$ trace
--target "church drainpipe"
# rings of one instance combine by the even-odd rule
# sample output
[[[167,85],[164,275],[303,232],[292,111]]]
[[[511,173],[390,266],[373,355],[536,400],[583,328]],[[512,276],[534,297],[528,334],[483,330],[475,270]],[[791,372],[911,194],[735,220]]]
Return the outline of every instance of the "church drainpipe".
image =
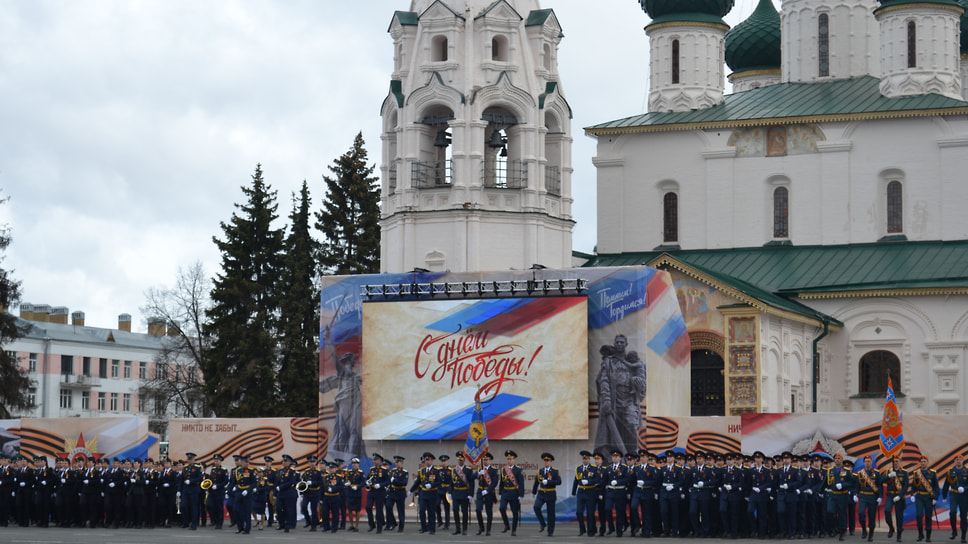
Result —
[[[812,407],[812,411],[817,413],[817,398],[819,366],[819,351],[818,344],[829,332],[829,321],[825,316],[822,321],[823,323],[823,331],[813,342],[813,368]]]

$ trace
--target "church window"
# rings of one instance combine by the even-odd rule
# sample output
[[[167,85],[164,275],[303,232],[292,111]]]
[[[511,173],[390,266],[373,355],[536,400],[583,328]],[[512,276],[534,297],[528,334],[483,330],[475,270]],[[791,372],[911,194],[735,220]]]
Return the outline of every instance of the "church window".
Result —
[[[544,44],[543,49],[543,65],[544,69],[550,72],[552,69],[552,50],[550,44]]]
[[[909,68],[913,68],[917,67],[916,27],[916,23],[910,20],[907,24],[907,65]]]
[[[500,35],[494,37],[492,40],[492,61],[508,62],[508,56],[507,52],[508,46],[506,37]]]
[[[774,190],[773,201],[773,238],[785,239],[789,237],[789,196],[787,187],[778,187]]]
[[[431,60],[434,62],[442,62],[448,60],[448,40],[446,36],[437,36],[433,38],[431,46]]]
[[[901,182],[895,180],[888,183],[887,188],[887,230],[888,234],[896,234],[903,233],[903,205],[902,186]]]
[[[818,48],[819,70],[819,77],[825,77],[829,76],[829,19],[827,14],[820,14],[818,24]]]
[[[673,192],[669,192],[664,195],[663,200],[663,242],[678,242],[678,198],[677,194]]]
[[[861,357],[859,368],[859,394],[878,394],[882,395],[886,393],[888,376],[890,376],[895,393],[899,393],[901,383],[899,378],[900,370],[900,360],[894,353],[884,350],[870,351]]]
[[[673,84],[678,84],[680,81],[679,73],[680,69],[680,47],[679,40],[673,40],[672,44],[671,65],[671,75]]]

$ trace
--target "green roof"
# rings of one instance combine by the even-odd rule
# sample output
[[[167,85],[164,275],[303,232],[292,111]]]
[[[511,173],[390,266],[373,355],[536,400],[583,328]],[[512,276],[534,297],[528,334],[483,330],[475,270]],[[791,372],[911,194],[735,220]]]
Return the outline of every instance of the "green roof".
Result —
[[[401,25],[408,26],[414,26],[418,25],[419,21],[419,17],[416,12],[400,11],[399,10],[394,12],[393,18],[398,19]]]
[[[553,9],[542,9],[540,10],[534,10],[529,13],[524,26],[539,26],[544,24],[553,12]]]
[[[968,288],[968,240],[953,241],[889,242],[827,246],[774,246],[728,249],[637,252],[597,255],[583,266],[588,267],[639,265],[654,263],[664,256],[773,306],[805,315],[822,315],[788,297],[805,296],[818,293],[848,295],[860,295],[874,291],[885,292],[914,289],[942,292],[946,290]]]
[[[879,93],[879,79],[871,76],[855,78],[817,83],[786,83],[767,86],[726,96],[723,104],[703,109],[684,112],[650,112],[588,127],[584,130],[590,135],[629,132],[645,132],[710,128],[785,124],[796,122],[814,122],[852,120],[860,118],[889,118],[940,115],[968,115],[968,102],[935,94],[896,98],[887,98]]]
[[[735,72],[752,69],[775,68],[781,68],[781,19],[771,0],[761,0],[750,17],[740,23],[728,32],[725,37],[725,59],[728,66]]]

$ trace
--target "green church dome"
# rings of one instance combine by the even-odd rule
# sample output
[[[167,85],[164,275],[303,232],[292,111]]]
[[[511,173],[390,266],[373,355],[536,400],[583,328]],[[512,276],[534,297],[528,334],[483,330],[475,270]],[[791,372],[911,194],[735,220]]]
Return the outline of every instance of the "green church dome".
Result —
[[[753,69],[775,69],[781,67],[781,24],[780,15],[774,6],[772,0],[761,0],[749,18],[738,24],[727,33],[725,39],[725,62],[735,72]]]
[[[639,0],[644,11],[654,20],[658,19],[673,20],[672,16],[683,15],[687,16],[704,15],[720,18],[727,14],[732,8],[735,0]]]

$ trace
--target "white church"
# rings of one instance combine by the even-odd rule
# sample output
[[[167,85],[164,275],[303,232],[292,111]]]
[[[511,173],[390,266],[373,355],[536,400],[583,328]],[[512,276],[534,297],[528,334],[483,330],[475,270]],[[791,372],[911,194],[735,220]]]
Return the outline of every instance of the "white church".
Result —
[[[536,263],[564,269],[581,256],[585,266],[651,265],[672,272],[692,343],[692,413],[648,415],[734,415],[749,412],[880,411],[889,376],[905,413],[967,414],[968,404],[968,184],[968,0],[783,0],[779,7],[762,0],[750,17],[731,29],[723,20],[734,0],[641,0],[650,48],[649,112],[585,128],[597,141],[598,241],[595,255],[571,253],[571,111],[557,74],[557,46],[563,33],[555,14],[532,0],[412,0],[410,11],[394,13],[389,30],[394,42],[395,69],[383,110],[383,270],[518,270]]]

